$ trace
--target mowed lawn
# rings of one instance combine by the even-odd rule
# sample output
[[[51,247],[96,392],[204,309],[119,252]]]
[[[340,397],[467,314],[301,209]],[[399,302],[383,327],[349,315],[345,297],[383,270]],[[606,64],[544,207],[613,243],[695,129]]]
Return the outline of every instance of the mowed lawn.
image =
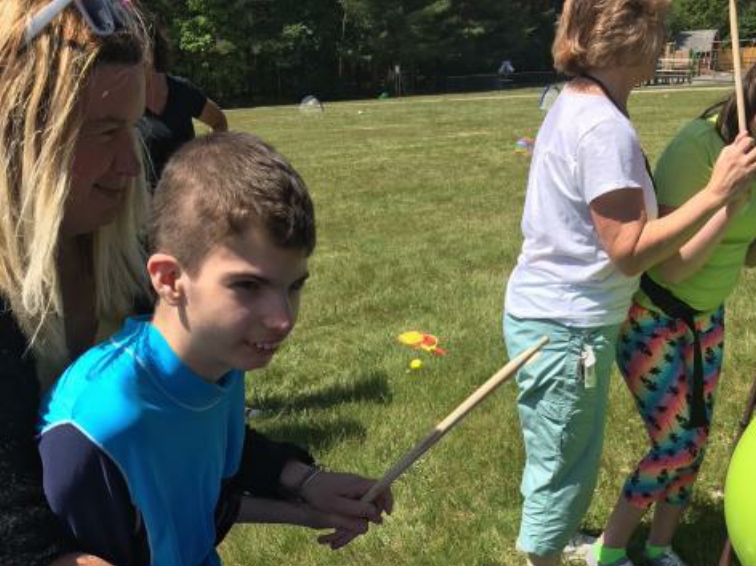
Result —
[[[522,243],[519,225],[530,158],[514,151],[517,138],[536,135],[542,117],[535,89],[502,93],[327,104],[322,114],[301,114],[295,106],[230,111],[231,128],[257,133],[289,157],[306,180],[316,203],[319,243],[311,262],[311,278],[304,293],[298,327],[268,369],[248,376],[248,404],[257,410],[251,423],[267,435],[308,445],[323,466],[378,477],[436,423],[508,360],[500,333],[504,286]],[[279,526],[237,526],[221,548],[226,565],[393,565],[484,566],[524,564],[514,548],[521,502],[519,488],[523,451],[516,411],[516,385],[508,384],[490,398],[395,484],[396,510],[386,522],[338,553],[315,544],[315,531]],[[727,354],[711,447],[691,509],[679,533],[676,546],[692,566],[715,563],[724,537],[723,503],[717,493],[723,482],[729,445],[756,370],[754,275],[747,273],[729,305]],[[614,374],[602,472],[585,528],[598,532],[606,520],[624,477],[644,450],[644,433],[619,376]],[[652,163],[678,128],[727,91],[725,90],[643,91],[631,97],[630,111]],[[397,343],[397,335],[411,329],[437,334],[449,354],[442,358],[415,352]],[[423,369],[410,372],[407,364],[417,356],[425,362]],[[645,539],[638,536],[631,555]]]

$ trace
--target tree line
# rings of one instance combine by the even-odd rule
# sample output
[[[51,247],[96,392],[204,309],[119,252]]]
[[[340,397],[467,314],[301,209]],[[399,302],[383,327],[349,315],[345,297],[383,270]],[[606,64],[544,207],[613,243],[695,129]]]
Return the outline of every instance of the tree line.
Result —
[[[495,75],[503,60],[510,60],[516,71],[551,71],[550,51],[555,24],[564,0],[146,0],[147,7],[153,12],[169,38],[174,50],[174,72],[191,78],[222,103],[243,105],[264,102],[293,102],[307,95],[333,99],[445,91],[448,76],[473,75]],[[670,34],[683,29],[718,28],[722,38],[729,37],[726,0],[674,0],[669,21]],[[756,0],[740,0],[741,37],[756,37]]]

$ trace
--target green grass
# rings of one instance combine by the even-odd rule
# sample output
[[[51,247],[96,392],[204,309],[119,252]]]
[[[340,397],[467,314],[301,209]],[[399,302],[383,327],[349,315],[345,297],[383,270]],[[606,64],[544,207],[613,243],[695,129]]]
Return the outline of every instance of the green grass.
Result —
[[[268,369],[249,376],[248,402],[262,412],[253,425],[273,437],[307,444],[326,466],[378,477],[426,432],[507,360],[500,332],[504,284],[518,254],[521,240],[519,225],[529,159],[513,151],[517,138],[536,135],[541,118],[535,89],[498,94],[328,104],[321,115],[301,115],[294,106],[231,111],[231,127],[257,133],[290,158],[307,181],[316,203],[319,237],[298,328]],[[395,484],[396,510],[388,522],[336,554],[315,544],[315,532],[291,527],[237,526],[221,549],[227,566],[286,564],[302,566],[355,564],[394,565],[485,566],[523,564],[514,549],[520,506],[519,484],[524,455],[515,408],[516,387],[510,384],[493,396]],[[691,510],[680,530],[677,545],[692,566],[715,563],[725,533],[721,502],[713,495],[723,480],[729,445],[756,367],[754,327],[754,276],[747,273],[729,305],[729,343],[711,447]],[[624,386],[614,378],[603,464],[598,487],[584,526],[597,532],[603,526],[623,478],[644,450],[644,434]],[[631,98],[630,110],[652,163],[677,129],[724,93],[720,90],[642,92]],[[408,362],[419,355],[395,342],[399,332],[415,329],[436,333],[449,353],[444,357],[424,356],[425,368],[409,374]]]

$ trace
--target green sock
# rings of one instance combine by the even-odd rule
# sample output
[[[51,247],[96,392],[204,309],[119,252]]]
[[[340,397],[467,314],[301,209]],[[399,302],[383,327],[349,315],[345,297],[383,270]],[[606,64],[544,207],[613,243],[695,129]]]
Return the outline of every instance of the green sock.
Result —
[[[611,564],[620,560],[621,559],[626,557],[626,548],[616,548],[608,547],[597,541],[592,547],[599,564]]]
[[[645,547],[645,551],[648,557],[653,559],[658,557],[671,547],[667,546],[656,546],[651,544],[647,542]]]

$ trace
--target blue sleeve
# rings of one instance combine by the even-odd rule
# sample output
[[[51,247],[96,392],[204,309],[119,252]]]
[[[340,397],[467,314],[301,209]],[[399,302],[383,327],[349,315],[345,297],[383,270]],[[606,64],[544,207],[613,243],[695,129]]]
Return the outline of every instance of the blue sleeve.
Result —
[[[124,477],[111,458],[72,424],[63,424],[45,431],[40,438],[39,450],[43,466],[43,482],[45,494],[52,509],[78,543],[82,551],[98,556],[117,566],[148,566],[150,562],[150,551],[145,529],[138,511],[134,506]]]

